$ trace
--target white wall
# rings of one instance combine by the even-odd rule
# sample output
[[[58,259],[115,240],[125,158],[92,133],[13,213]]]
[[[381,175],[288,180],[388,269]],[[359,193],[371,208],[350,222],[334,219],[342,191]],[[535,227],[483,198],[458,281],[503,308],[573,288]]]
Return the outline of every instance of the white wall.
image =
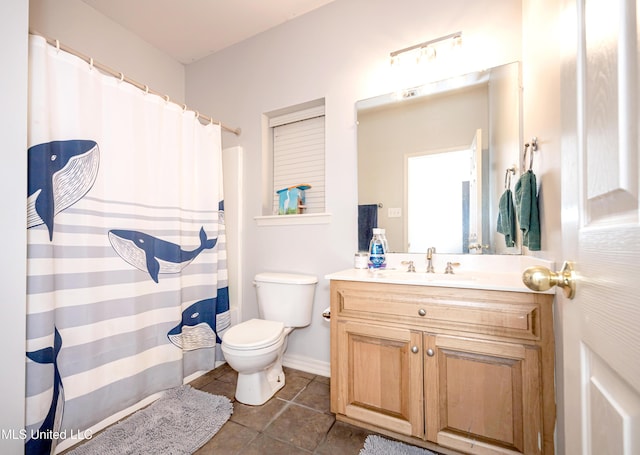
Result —
[[[29,0],[29,28],[31,32],[41,34],[48,38],[55,39],[81,53],[142,84],[148,85],[153,90],[169,96],[171,100],[179,104],[185,103],[185,73],[184,66],[80,0]]]
[[[0,305],[0,318],[2,325],[0,336],[2,367],[0,371],[0,400],[2,407],[0,414],[0,428],[3,432],[18,431],[24,427],[25,365],[26,259],[26,218],[25,214],[27,182],[26,165],[27,91],[27,44],[28,6],[26,0],[4,0],[0,5],[0,56],[3,68],[0,78],[0,97],[4,104],[0,117],[0,136],[2,140],[2,165],[0,169],[0,191],[2,195],[2,222],[0,226],[0,234],[3,240],[2,252],[3,260],[0,277],[1,296]],[[23,453],[24,441],[17,436],[13,440],[10,433],[3,433],[6,437],[0,438],[0,454]]]
[[[397,90],[389,65],[389,52],[460,30],[463,34],[463,49],[455,66],[433,68],[429,74],[413,74],[404,83],[415,85],[455,74],[461,74],[521,59],[521,3],[515,0],[451,0],[445,3],[437,0],[337,0],[328,5],[188,66],[186,73],[186,102],[195,109],[208,113],[230,125],[243,128],[241,137],[223,135],[224,146],[242,144],[245,154],[245,197],[243,242],[244,318],[257,316],[257,308],[250,278],[257,272],[278,270],[311,273],[320,277],[311,326],[292,332],[288,350],[289,356],[306,356],[321,363],[329,361],[329,326],[319,314],[329,303],[329,289],[325,274],[352,266],[354,253],[357,248],[357,191],[355,101]],[[326,139],[327,211],[333,214],[328,225],[259,227],[252,218],[261,214],[262,188],[262,113],[324,97],[326,101]]]
[[[563,261],[572,259],[562,257],[561,220],[561,171],[560,167],[561,155],[561,125],[562,121],[561,108],[562,93],[561,80],[561,52],[564,33],[570,33],[573,28],[562,23],[564,19],[561,6],[562,0],[523,0],[523,43],[524,127],[525,141],[536,135],[539,141],[539,151],[535,154],[534,169],[541,186],[540,193],[542,250],[534,255],[555,261],[557,269]],[[556,301],[554,308],[555,324],[557,432],[556,439],[556,453],[561,454],[565,453],[564,442],[564,426],[565,416],[564,409],[562,341],[563,337],[563,310]]]
[[[557,261],[563,260],[555,254],[561,252],[561,216],[560,197],[561,107],[560,103],[561,97],[560,74],[561,69],[560,50],[562,46],[563,28],[561,10],[558,0],[523,0],[523,57],[525,61],[523,71],[524,141],[529,142],[535,135],[538,139],[539,151],[534,154],[534,169],[540,185],[541,225],[542,251],[534,254],[539,257]]]

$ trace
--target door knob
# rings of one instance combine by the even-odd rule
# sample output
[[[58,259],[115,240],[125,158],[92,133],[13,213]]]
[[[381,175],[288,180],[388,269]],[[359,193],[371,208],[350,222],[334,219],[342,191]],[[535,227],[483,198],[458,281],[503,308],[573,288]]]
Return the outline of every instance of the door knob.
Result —
[[[522,278],[523,283],[530,289],[537,291],[545,291],[554,286],[558,286],[562,288],[565,296],[570,299],[574,298],[576,288],[574,272],[571,262],[565,261],[560,272],[554,272],[543,266],[535,266],[527,268],[523,273]]]

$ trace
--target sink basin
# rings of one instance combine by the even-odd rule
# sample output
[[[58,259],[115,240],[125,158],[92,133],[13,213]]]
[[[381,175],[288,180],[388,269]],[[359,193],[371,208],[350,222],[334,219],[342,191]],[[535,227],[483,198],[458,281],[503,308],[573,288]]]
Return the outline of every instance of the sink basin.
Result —
[[[416,272],[409,272],[401,270],[392,269],[388,270],[376,270],[370,272],[372,278],[378,278],[391,281],[414,282],[427,282],[434,283],[441,282],[445,283],[456,282],[466,282],[473,281],[476,279],[473,274],[466,272],[460,272],[452,274]]]
[[[504,264],[498,261],[496,266],[495,259],[507,258],[514,259],[508,256],[484,255],[476,257],[470,255],[463,257],[460,266],[454,268],[454,274],[444,274],[444,264],[451,259],[453,263],[458,262],[458,256],[440,258],[436,265],[436,273],[426,273],[424,263],[420,262],[421,258],[416,258],[420,265],[417,272],[407,272],[407,266],[399,264],[407,257],[400,257],[385,269],[379,270],[360,269],[352,268],[330,274],[326,277],[331,280],[363,281],[374,283],[386,283],[398,285],[425,286],[508,291],[531,293],[530,289],[523,284],[520,270],[539,262],[531,262],[528,256],[523,256],[518,260],[527,259],[521,264]],[[546,261],[544,266],[553,268],[553,263]],[[555,292],[554,288],[542,292],[551,294]]]

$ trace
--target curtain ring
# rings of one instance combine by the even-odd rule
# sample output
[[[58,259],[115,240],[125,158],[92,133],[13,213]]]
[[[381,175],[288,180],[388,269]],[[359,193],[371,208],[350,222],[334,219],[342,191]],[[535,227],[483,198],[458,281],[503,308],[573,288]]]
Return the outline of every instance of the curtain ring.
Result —
[[[185,104],[182,105],[183,113],[186,112],[187,108],[187,105]]]
[[[145,90],[145,95],[149,93],[149,89],[148,85],[143,86],[145,87],[144,92]]]
[[[93,70],[94,68],[94,62],[93,58],[90,58],[89,60],[89,64],[90,70]]]
[[[57,53],[61,52],[60,51],[60,42],[57,38],[55,41]]]
[[[197,119],[201,116],[200,115],[198,111],[195,111],[195,119]]]
[[[169,103],[170,101],[170,97],[167,95],[165,95],[164,98],[166,103]]]
[[[119,81],[122,82],[124,81],[124,75],[121,71],[119,74]]]

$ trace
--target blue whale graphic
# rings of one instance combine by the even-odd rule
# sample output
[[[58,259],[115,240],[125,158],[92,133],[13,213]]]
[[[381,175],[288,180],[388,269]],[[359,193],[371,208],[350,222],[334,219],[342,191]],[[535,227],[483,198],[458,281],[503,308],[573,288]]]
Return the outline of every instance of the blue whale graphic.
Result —
[[[205,249],[211,249],[217,244],[217,239],[207,239],[203,226],[199,232],[200,246],[190,251],[183,250],[179,245],[165,241],[139,231],[125,230],[110,230],[108,234],[109,240],[115,251],[127,262],[142,271],[148,272],[152,279],[158,284],[158,273],[178,273],[189,264]]]
[[[64,405],[64,391],[60,373],[57,362],[58,355],[62,346],[62,339],[60,334],[55,327],[54,336],[54,345],[40,350],[26,353],[28,358],[37,363],[54,365],[54,377],[52,403],[46,416],[42,424],[39,429],[39,434],[43,434],[48,435],[58,431],[60,427]],[[40,438],[31,438],[25,444],[25,455],[40,454],[54,454],[56,439],[42,437]]]
[[[89,140],[68,140],[66,141],[55,141],[34,145],[28,149],[28,173],[27,228],[45,224],[48,230],[50,241],[53,237],[54,223],[54,216],[80,200],[91,188],[96,180],[99,164],[99,148],[96,142]]]
[[[208,298],[210,299],[201,300],[191,305],[182,312],[182,321],[168,332],[167,337],[171,343],[184,350],[191,350],[215,347],[216,342],[222,342],[216,332],[225,328],[224,321],[220,321],[216,326],[216,318],[217,298]],[[226,319],[222,316],[221,320]]]
[[[228,287],[217,289],[217,297],[201,300],[191,305],[182,312],[182,322],[170,330],[167,335],[169,341],[178,347],[184,350],[191,350],[214,347],[218,343],[222,342],[219,334],[230,325],[230,315],[229,308]]]

